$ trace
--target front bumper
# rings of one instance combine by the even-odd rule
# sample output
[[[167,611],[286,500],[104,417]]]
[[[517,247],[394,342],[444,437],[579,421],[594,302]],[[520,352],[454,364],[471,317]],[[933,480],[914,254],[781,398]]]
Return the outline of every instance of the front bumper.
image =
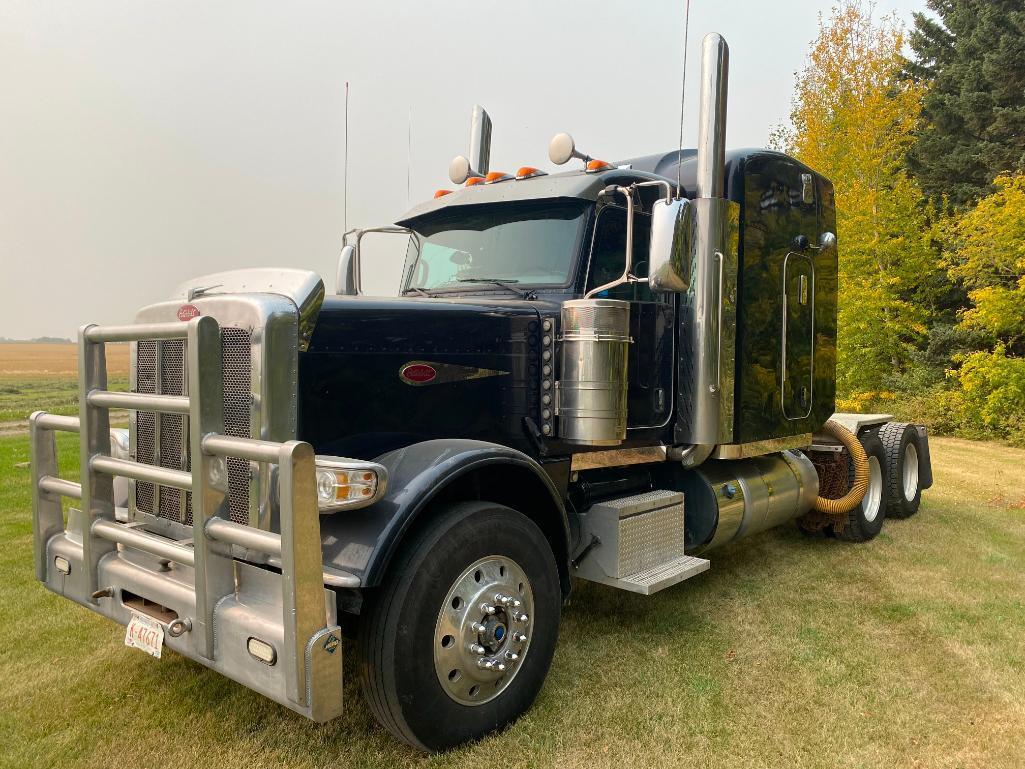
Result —
[[[325,588],[313,448],[306,442],[276,443],[223,435],[219,326],[213,318],[203,316],[184,322],[118,327],[85,326],[80,332],[80,414],[78,418],[36,413],[30,419],[35,576],[49,589],[126,626],[135,614],[149,615],[163,626],[166,646],[320,723],[340,715],[342,707],[342,648],[333,593]],[[106,389],[105,343],[149,339],[186,339],[189,396],[169,396],[111,392]],[[182,414],[188,416],[191,470],[179,471],[110,456],[109,409],[115,408]],[[192,494],[192,540],[173,540],[116,519],[112,480],[116,476],[176,487]],[[277,467],[281,534],[233,522],[228,515],[226,456]],[[81,484],[59,478],[54,430],[80,433]],[[239,553],[260,553],[280,570],[240,560]],[[65,524],[61,498],[81,499],[80,510],[72,509]],[[262,660],[250,651],[252,638],[274,651]]]

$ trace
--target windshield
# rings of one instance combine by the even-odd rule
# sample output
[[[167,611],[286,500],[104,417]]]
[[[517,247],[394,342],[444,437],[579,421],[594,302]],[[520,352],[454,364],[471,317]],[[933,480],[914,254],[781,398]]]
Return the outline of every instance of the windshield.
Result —
[[[530,285],[565,285],[569,282],[590,204],[585,201],[560,199],[454,209],[411,226],[418,235],[410,238],[404,272],[403,290],[422,289],[449,289],[492,281]]]

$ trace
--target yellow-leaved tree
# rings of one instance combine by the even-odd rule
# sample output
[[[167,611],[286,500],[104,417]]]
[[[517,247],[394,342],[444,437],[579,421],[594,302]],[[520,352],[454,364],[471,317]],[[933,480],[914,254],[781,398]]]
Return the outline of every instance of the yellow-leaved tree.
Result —
[[[926,333],[929,311],[923,288],[938,270],[936,254],[930,246],[930,227],[918,185],[904,170],[904,161],[920,111],[923,87],[902,78],[904,30],[892,15],[875,22],[859,2],[845,0],[819,23],[819,35],[813,43],[804,69],[798,74],[789,127],[775,131],[772,143],[832,180],[836,194],[839,275],[837,387],[843,406],[853,409],[890,389],[895,378],[909,365],[911,353]]]
[[[994,433],[1018,443],[1025,442],[1022,431],[1025,426],[1025,175],[1004,175],[994,181],[995,191],[956,219],[949,232],[950,274],[967,288],[971,306],[962,313],[962,328],[984,332],[993,345],[991,350],[977,351],[959,358],[951,375],[959,386],[951,403],[960,418],[959,428],[978,433]]]

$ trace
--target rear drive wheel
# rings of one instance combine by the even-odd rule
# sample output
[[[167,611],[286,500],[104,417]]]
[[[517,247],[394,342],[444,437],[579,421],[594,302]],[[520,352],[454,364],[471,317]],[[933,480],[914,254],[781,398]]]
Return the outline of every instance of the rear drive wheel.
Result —
[[[423,750],[441,751],[507,726],[531,706],[547,674],[556,644],[561,603],[559,576],[552,549],[537,525],[513,509],[485,501],[453,504],[411,539],[389,569],[390,576],[377,595],[369,596],[360,627],[361,677],[367,701],[377,720],[400,739]]]
[[[842,530],[836,533],[839,539],[855,542],[864,542],[873,539],[881,530],[886,513],[887,505],[886,454],[882,443],[873,431],[859,436],[859,440],[866,451],[869,467],[869,485],[863,500],[848,513],[848,520]],[[849,470],[849,484],[854,482],[854,468],[851,462]]]
[[[913,425],[895,422],[886,424],[879,430],[879,436],[886,453],[886,467],[888,482],[888,497],[887,516],[900,519],[909,518],[917,512],[921,501],[920,458],[923,454],[921,438]]]

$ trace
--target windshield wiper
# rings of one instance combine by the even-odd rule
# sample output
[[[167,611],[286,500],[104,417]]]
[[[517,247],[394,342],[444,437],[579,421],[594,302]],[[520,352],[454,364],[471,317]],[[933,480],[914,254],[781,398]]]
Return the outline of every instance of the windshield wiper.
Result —
[[[520,282],[516,279],[505,279],[503,280],[491,278],[457,278],[455,282],[464,283],[486,283],[496,285],[518,295],[521,298],[527,300],[533,300],[537,298],[536,292],[532,290],[523,290],[508,284]]]
[[[434,296],[428,292],[420,287],[409,287],[402,293],[405,295],[411,292],[417,292],[421,296],[431,298]]]

